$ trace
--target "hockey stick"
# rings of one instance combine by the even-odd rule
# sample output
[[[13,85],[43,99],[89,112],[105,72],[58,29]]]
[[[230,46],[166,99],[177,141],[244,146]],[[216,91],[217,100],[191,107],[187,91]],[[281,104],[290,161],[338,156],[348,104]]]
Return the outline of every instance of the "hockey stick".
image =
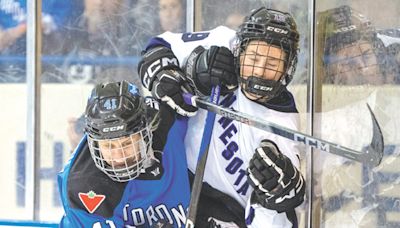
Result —
[[[373,131],[372,142],[362,151],[358,151],[312,136],[290,129],[244,113],[213,104],[190,94],[184,94],[185,101],[192,105],[215,113],[227,118],[249,125],[286,138],[294,141],[303,143],[304,144],[326,152],[334,154],[371,166],[378,166],[382,160],[383,154],[383,149],[384,145],[382,132],[374,114],[368,104],[367,105],[369,112],[370,112],[373,126]]]
[[[201,144],[199,153],[198,158],[192,189],[190,202],[188,212],[188,214],[185,226],[187,228],[193,228],[195,223],[197,212],[197,207],[202,187],[206,163],[208,155],[209,147],[211,139],[214,122],[216,116],[216,112],[208,112],[205,125]],[[211,100],[210,104],[218,105],[220,93],[220,86],[216,85],[218,86],[213,87],[212,90],[210,100]]]

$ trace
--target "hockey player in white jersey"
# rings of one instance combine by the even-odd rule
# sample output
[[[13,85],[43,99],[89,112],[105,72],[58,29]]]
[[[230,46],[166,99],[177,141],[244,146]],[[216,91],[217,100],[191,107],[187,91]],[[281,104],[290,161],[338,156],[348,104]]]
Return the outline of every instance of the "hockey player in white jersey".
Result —
[[[292,78],[296,68],[299,37],[295,22],[290,14],[262,7],[251,12],[237,32],[222,26],[209,31],[179,34],[167,32],[152,39],[145,51],[142,60],[139,64],[139,73],[143,84],[157,98],[167,103],[181,114],[191,116],[185,141],[188,166],[191,172],[195,172],[207,111],[200,110],[195,114],[194,110],[183,103],[181,85],[190,81],[196,88],[197,95],[202,96],[210,95],[211,88],[216,85],[221,85],[221,105],[256,116],[292,129],[298,129],[297,109],[292,95],[286,88]],[[196,227],[205,227],[204,221],[208,221],[212,227],[297,227],[297,219],[294,209],[303,202],[305,187],[304,179],[299,170],[299,163],[298,149],[295,143],[284,138],[217,115],[215,119],[204,178],[204,185],[198,209]]]
[[[321,39],[323,42],[323,55],[321,58],[324,71],[324,82],[339,85],[363,85],[367,84],[374,85],[378,85],[394,83],[399,83],[399,73],[400,69],[396,57],[400,49],[400,30],[394,29],[377,30],[372,22],[365,16],[348,5],[343,5],[335,8],[320,12],[318,17]]]

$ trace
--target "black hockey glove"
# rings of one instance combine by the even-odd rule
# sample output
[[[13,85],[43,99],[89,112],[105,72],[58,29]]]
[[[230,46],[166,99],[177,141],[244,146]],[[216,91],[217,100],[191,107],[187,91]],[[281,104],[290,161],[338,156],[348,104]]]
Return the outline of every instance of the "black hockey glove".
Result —
[[[269,140],[263,140],[258,147],[249,163],[249,166],[247,170],[248,181],[254,190],[251,196],[251,203],[257,203],[266,208],[278,211],[279,213],[293,209],[302,203],[304,199],[305,189],[304,179],[299,171],[292,163],[289,158],[282,154],[274,143]]]
[[[222,221],[212,217],[209,217],[208,220],[208,224],[207,228],[228,228],[226,227],[233,228],[239,228],[239,226],[233,222],[228,222]]]
[[[185,103],[182,95],[183,92],[194,93],[194,90],[179,67],[178,59],[175,56],[171,50],[165,47],[156,47],[151,49],[144,54],[139,64],[138,69],[143,86],[150,91],[154,97],[169,105],[174,110],[179,114],[183,116],[192,116],[196,114],[197,108]]]
[[[221,96],[232,91],[237,88],[237,77],[235,72],[234,57],[232,53],[228,48],[224,47],[212,46],[207,50],[200,46],[198,46],[189,56],[185,65],[185,73],[195,86],[197,95],[210,95],[212,86],[221,85]]]
[[[173,225],[169,223],[170,222],[166,219],[160,219],[162,220],[158,220],[157,222],[150,226],[150,228],[173,228]]]

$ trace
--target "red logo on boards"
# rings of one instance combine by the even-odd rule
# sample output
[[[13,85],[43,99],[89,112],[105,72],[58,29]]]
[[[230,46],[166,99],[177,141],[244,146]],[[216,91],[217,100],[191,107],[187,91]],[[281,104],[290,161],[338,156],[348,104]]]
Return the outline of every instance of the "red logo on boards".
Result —
[[[94,191],[90,191],[87,193],[79,193],[79,198],[89,213],[93,213],[100,205],[104,200],[107,197],[104,195],[99,195],[94,192]]]

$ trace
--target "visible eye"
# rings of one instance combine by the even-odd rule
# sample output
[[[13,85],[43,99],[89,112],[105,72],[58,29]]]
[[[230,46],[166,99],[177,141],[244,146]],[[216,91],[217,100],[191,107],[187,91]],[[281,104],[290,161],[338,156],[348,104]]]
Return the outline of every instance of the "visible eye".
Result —
[[[278,65],[275,61],[267,61],[267,67],[276,68]]]
[[[124,147],[127,147],[133,144],[132,143],[129,139],[129,141],[126,141],[121,144],[123,148]]]
[[[101,143],[100,146],[101,149],[104,150],[114,149],[115,147],[116,146],[111,143]]]
[[[126,137],[122,139],[120,139],[118,144],[122,147],[124,147],[128,146],[132,144],[132,142],[131,138],[127,137]]]
[[[252,52],[245,52],[241,53],[241,58],[243,58],[250,59],[250,58],[254,59],[255,58],[255,54]]]
[[[249,56],[248,55],[247,59],[252,62],[257,62],[258,61],[256,57],[253,55]]]

